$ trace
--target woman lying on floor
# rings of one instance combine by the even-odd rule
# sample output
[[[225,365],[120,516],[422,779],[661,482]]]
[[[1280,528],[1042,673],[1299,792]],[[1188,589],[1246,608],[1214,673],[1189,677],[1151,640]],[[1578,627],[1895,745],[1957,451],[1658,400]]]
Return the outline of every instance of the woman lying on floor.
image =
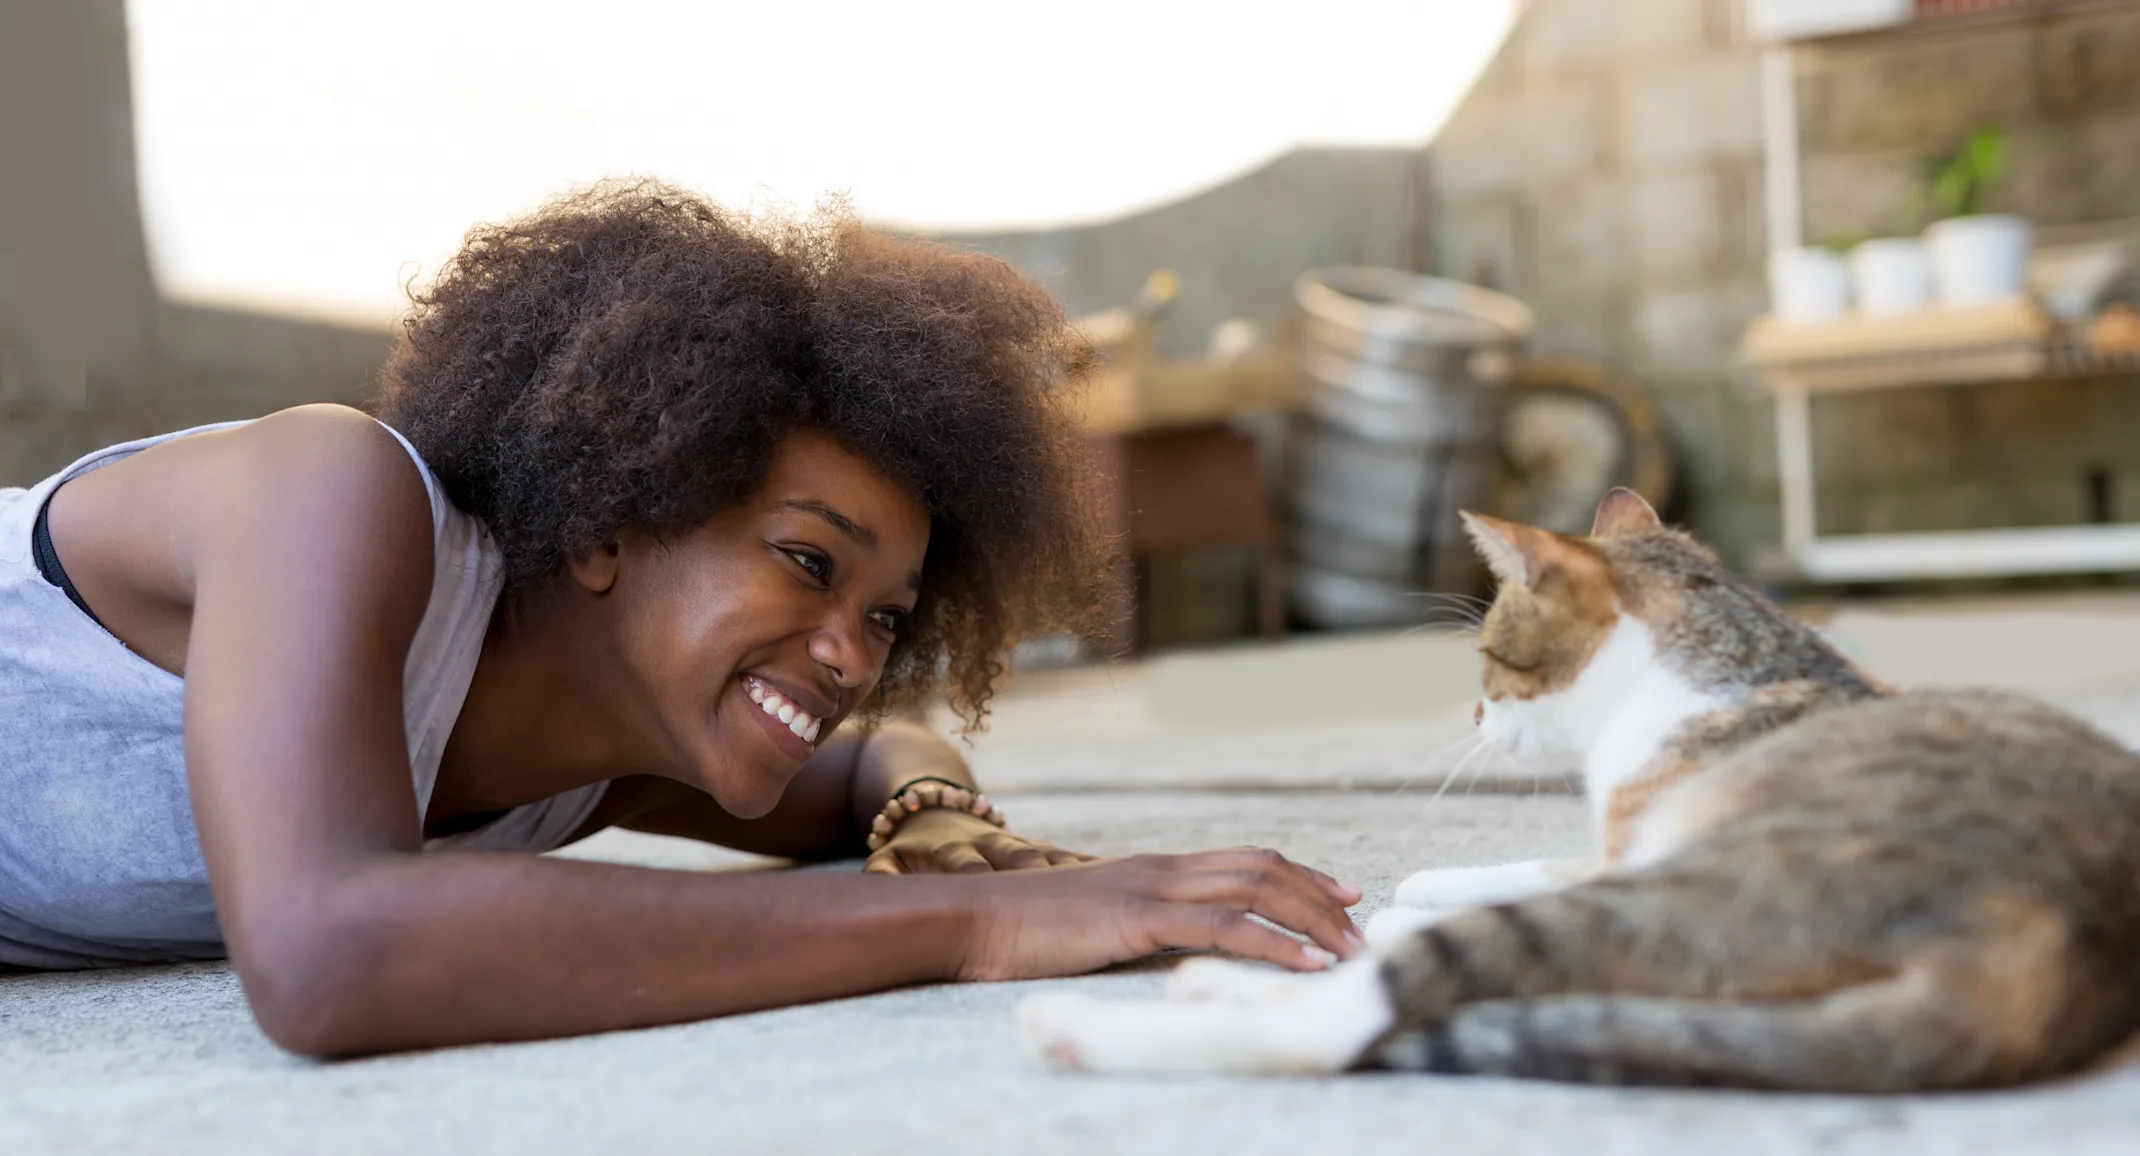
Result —
[[[263,1030],[286,1049],[322,1056],[572,1034],[701,1018],[928,981],[1061,976],[1172,947],[1224,948],[1305,970],[1329,956],[1247,917],[1264,916],[1342,957],[1354,953],[1349,888],[1262,850],[1099,861],[1006,831],[952,746],[912,724],[869,721],[935,692],[978,723],[1006,645],[1021,629],[1083,625],[1103,593],[1088,477],[1057,391],[1082,352],[1054,303],[999,262],[824,220],[745,220],[672,189],[608,185],[507,226],[478,229],[415,308],[385,375],[379,417],[319,406],[116,446],[0,503],[0,965],[75,968],[231,956]],[[535,856],[612,825],[804,860],[868,856],[865,874],[705,875]]]

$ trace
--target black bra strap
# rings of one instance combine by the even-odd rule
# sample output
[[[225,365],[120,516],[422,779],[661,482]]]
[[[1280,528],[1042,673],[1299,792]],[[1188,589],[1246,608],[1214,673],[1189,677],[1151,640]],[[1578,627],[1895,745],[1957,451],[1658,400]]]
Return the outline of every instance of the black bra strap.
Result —
[[[64,570],[52,542],[48,525],[48,513],[50,498],[49,494],[44,504],[40,506],[34,522],[32,540],[34,561],[39,574],[50,584],[60,589],[78,609],[101,627],[102,624],[75,587]]]

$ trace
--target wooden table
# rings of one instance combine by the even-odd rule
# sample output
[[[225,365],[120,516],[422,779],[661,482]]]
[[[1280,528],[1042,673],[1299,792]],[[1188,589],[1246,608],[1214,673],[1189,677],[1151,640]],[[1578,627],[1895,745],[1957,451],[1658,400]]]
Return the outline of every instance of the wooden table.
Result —
[[[1260,635],[1272,639],[1284,636],[1285,545],[1254,438],[1233,424],[1236,417],[1294,409],[1300,395],[1297,377],[1284,351],[1228,364],[1129,360],[1104,367],[1085,388],[1083,418],[1103,470],[1111,480],[1110,510],[1113,526],[1124,545],[1120,560],[1123,591],[1133,591],[1135,558],[1154,552],[1231,546],[1248,548],[1256,554],[1256,617]],[[1115,612],[1109,648],[1123,654],[1140,648],[1135,599],[1129,596]]]

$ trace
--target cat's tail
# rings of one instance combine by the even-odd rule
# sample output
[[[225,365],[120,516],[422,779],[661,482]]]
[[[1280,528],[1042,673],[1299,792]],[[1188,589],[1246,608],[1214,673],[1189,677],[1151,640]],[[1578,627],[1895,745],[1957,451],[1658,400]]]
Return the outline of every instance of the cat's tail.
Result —
[[[1657,997],[1573,995],[1469,1005],[1459,1010],[1444,1028],[1407,1039],[1384,1051],[1386,1063],[1441,1073],[1490,1075],[1609,1085],[1710,1086],[1807,1092],[1892,1093],[1963,1088],[2013,1082],[2027,1073],[1997,1080],[1998,1058],[1927,1002],[1927,994],[1907,979],[1892,979],[1805,1001],[1738,1003]]]

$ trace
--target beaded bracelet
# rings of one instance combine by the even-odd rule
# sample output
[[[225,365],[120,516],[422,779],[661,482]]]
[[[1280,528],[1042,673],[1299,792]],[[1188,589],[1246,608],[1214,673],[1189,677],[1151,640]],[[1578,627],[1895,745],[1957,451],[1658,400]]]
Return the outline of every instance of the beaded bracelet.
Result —
[[[908,781],[897,789],[879,814],[873,818],[866,845],[873,852],[884,847],[898,827],[907,819],[925,809],[951,809],[972,814],[999,827],[1005,826],[1004,816],[985,796],[964,784],[932,776],[924,776]]]

